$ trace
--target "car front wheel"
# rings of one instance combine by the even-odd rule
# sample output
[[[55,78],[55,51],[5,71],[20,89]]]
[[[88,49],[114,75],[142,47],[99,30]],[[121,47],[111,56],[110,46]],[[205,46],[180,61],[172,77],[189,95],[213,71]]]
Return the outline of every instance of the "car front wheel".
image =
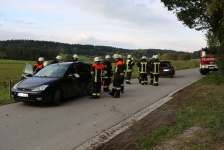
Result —
[[[94,83],[90,82],[86,84],[86,91],[88,95],[92,95],[93,88],[93,84]]]
[[[58,106],[60,104],[61,100],[61,90],[57,89],[59,90],[56,90],[53,96],[52,103],[54,106]]]

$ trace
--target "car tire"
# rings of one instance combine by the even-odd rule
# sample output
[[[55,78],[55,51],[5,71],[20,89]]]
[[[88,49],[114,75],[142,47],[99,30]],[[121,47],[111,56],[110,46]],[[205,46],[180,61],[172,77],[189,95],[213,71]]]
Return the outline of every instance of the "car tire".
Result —
[[[61,99],[61,90],[57,89],[59,90],[56,90],[53,96],[52,103],[55,107],[56,106],[60,105]]]
[[[90,82],[86,84],[86,89],[87,95],[92,95],[93,88],[93,84],[94,83]]]
[[[24,104],[29,105],[33,105],[34,103],[35,102],[31,102],[23,101]]]
[[[200,68],[200,72],[202,75],[206,75],[210,72],[206,70],[201,70]]]

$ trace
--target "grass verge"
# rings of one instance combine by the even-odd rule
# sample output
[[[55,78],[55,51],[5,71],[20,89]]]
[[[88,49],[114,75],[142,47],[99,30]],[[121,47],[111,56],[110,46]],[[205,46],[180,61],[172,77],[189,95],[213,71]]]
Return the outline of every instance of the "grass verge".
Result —
[[[177,108],[173,112],[174,118],[176,118],[176,122],[171,125],[162,125],[151,133],[150,135],[142,137],[139,141],[139,149],[143,150],[156,149],[220,149],[224,149],[224,144],[223,140],[224,136],[224,87],[224,78],[216,74],[210,74],[199,81],[184,89],[175,94],[170,102],[167,102],[171,105],[176,105]],[[199,128],[198,132],[195,132],[189,136],[189,134],[185,134],[187,130],[191,130],[195,127]]]

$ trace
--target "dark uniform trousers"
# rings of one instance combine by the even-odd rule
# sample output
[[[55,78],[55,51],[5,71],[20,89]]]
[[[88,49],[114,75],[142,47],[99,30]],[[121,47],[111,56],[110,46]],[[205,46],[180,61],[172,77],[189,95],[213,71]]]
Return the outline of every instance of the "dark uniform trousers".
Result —
[[[126,69],[125,67],[126,71],[126,83],[129,84],[130,84],[131,77],[132,75],[132,71],[134,64],[131,59],[127,59],[125,66],[126,64]]]
[[[116,62],[116,63],[114,71],[114,76],[113,87],[111,92],[108,93],[115,98],[119,98],[120,97],[121,87],[122,80],[122,76],[124,76],[123,62],[121,61],[120,61]]]
[[[140,80],[142,81],[140,81],[142,85],[146,84],[147,86],[148,82],[147,73],[148,73],[149,63],[145,60],[143,60],[138,64],[140,73]]]
[[[106,92],[110,91],[109,88],[111,82],[112,74],[113,76],[112,66],[110,61],[106,61],[106,60],[103,62],[104,66],[104,71],[103,69],[104,72],[104,76],[102,77],[103,79],[103,86],[104,92]]]
[[[121,76],[121,84],[120,82],[121,89],[120,89],[122,94],[123,92],[124,94],[124,76]]]
[[[157,60],[153,62],[153,84],[154,86],[158,86],[159,82],[158,84],[159,80],[159,69],[160,61]]]
[[[105,65],[101,64],[96,65],[98,64],[93,64],[92,66],[91,73],[93,77],[93,87],[92,96],[89,98],[98,98],[100,97],[101,89],[102,75],[102,71],[104,67],[104,66]]]
[[[109,91],[109,87],[111,82],[111,77],[110,76],[107,76],[103,77],[104,84],[103,89],[104,87],[104,92],[108,92]]]

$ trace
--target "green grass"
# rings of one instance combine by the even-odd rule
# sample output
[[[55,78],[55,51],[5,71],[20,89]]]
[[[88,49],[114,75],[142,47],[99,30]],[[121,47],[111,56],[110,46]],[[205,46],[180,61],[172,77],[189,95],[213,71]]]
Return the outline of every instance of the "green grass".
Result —
[[[183,101],[183,104],[179,107],[175,113],[175,117],[177,117],[178,121],[175,125],[171,126],[162,126],[156,129],[150,136],[144,137],[139,141],[139,149],[145,150],[152,149],[157,145],[161,145],[166,141],[170,139],[175,139],[182,149],[215,149],[220,148],[220,142],[223,146],[224,130],[224,91],[223,93],[224,85],[224,78],[219,76],[216,74],[210,74],[194,84],[181,91],[174,95],[174,98],[170,101]],[[192,126],[196,126],[202,128],[204,132],[202,132],[193,138],[184,141],[178,138],[178,134],[179,135]]]
[[[199,66],[200,61],[199,63],[200,60],[198,59],[194,59],[192,60],[178,60],[174,61],[172,60],[171,62],[173,65],[176,71],[177,70],[180,70],[187,69],[200,67]]]

